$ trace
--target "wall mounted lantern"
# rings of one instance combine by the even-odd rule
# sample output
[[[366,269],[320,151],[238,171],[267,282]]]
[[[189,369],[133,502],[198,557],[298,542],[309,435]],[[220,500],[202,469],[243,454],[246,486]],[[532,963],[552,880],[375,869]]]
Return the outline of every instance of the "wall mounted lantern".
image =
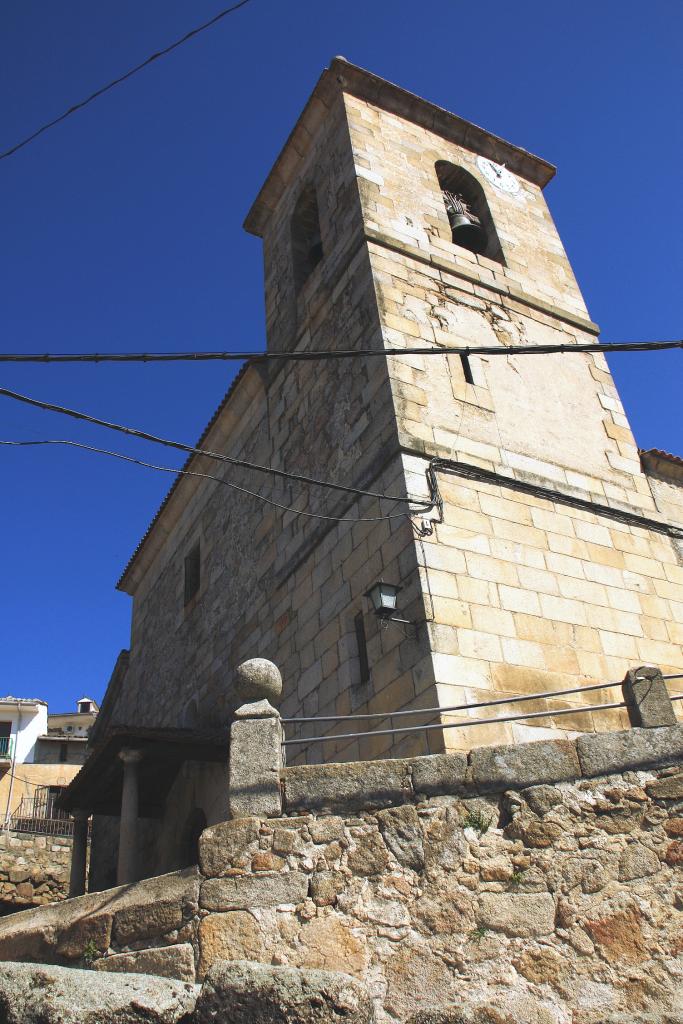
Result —
[[[392,618],[397,609],[397,596],[402,587],[397,585],[390,584],[381,580],[376,583],[366,592],[365,596],[369,598],[373,606],[373,609],[378,618],[385,619]]]
[[[372,604],[375,615],[380,621],[380,627],[387,628],[390,621],[401,624],[412,629],[412,634],[406,633],[406,637],[417,639],[418,624],[404,618],[397,617],[395,613],[397,609],[397,595],[403,588],[399,585],[390,584],[380,580],[371,587],[365,594]]]

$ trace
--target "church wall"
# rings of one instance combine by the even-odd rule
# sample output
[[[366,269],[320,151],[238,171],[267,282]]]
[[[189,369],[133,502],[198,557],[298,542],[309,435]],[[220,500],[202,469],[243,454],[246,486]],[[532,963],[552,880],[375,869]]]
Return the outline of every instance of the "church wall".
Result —
[[[419,543],[405,518],[354,524],[302,517],[206,480],[182,479],[124,581],[134,600],[130,665],[112,723],[227,729],[234,709],[232,670],[247,657],[267,657],[282,669],[284,717],[379,712],[388,717],[371,722],[374,730],[392,727],[391,710],[459,703],[620,678],[632,665],[652,661],[668,672],[682,667],[683,568],[671,539],[498,484],[467,481],[439,473],[445,520]],[[437,159],[463,164],[476,176],[475,154],[349,95],[336,95],[312,135],[297,127],[282,160],[299,161],[263,230],[267,329],[270,350],[398,347],[430,343],[506,344],[593,340],[595,333],[544,200],[538,187],[524,182],[522,197],[500,196],[484,182],[506,265],[454,247],[433,166]],[[245,371],[203,442],[204,446],[287,471],[388,493],[426,496],[427,465],[433,456],[458,460],[657,518],[657,508],[603,355],[471,357],[474,384],[466,383],[460,357],[406,357],[253,365]],[[416,755],[451,748],[622,726],[620,714],[608,712],[445,732],[355,738],[287,748],[289,763]],[[279,481],[207,460],[195,460],[192,467],[317,516],[376,517],[403,507]],[[291,222],[303,188],[315,189],[324,257],[303,283],[294,281]],[[393,623],[381,630],[363,595],[380,578],[400,585],[403,617],[421,624],[415,634]],[[210,796],[212,782],[193,790],[178,781],[178,802],[170,801],[160,828],[164,836]],[[200,541],[202,583],[195,599],[183,606],[183,558]],[[320,723],[288,728],[289,739],[362,730],[363,725]],[[362,611],[371,676],[363,682],[354,619]],[[572,707],[559,700],[530,702],[529,712]],[[585,702],[610,701],[609,690]]]
[[[281,712],[287,716],[401,708],[419,700],[431,707],[436,701],[425,633],[416,642],[397,627],[380,631],[363,594],[380,578],[408,582],[401,599],[414,618],[424,618],[412,530],[405,517],[357,524],[328,522],[323,516],[375,518],[404,511],[403,505],[338,494],[308,485],[284,483],[204,459],[197,467],[323,519],[308,518],[284,512],[207,481],[182,480],[125,584],[135,594],[129,670],[112,722],[169,726],[227,727],[234,705],[231,672],[240,661],[255,656],[271,658],[281,669],[285,683]],[[386,363],[381,359],[254,366],[245,371],[203,446],[292,472],[386,493],[406,494]],[[358,234],[360,210],[342,103],[337,104],[290,190],[285,193],[264,237],[268,339],[272,349],[377,346],[381,340],[374,287],[366,248]],[[290,220],[302,182],[317,182],[324,257],[296,296],[292,271]],[[431,748],[423,736],[394,745],[390,736],[352,742],[331,741],[308,749],[308,760],[382,756],[395,749],[424,754]],[[198,596],[183,608],[183,559],[198,539],[201,545],[202,580]],[[361,682],[354,618],[364,613],[371,678]],[[197,698],[196,722],[183,718],[193,697]],[[297,748],[289,754],[293,760],[304,755]]]
[[[413,455],[406,460],[408,487],[425,494],[424,471],[433,456],[469,463],[504,475],[500,485],[439,474],[445,519],[424,542],[426,570],[421,570],[423,590],[432,592],[433,620],[428,627],[440,705],[446,706],[623,678],[628,666],[654,662],[670,673],[682,670],[683,566],[674,541],[662,534],[520,492],[506,486],[505,477],[541,484],[590,501],[681,524],[680,488],[647,480],[604,355],[599,354],[470,356],[471,384],[459,355],[392,357],[389,367],[401,446]],[[498,193],[478,171],[475,154],[357,97],[345,97],[382,329],[387,348],[427,345],[537,345],[595,341],[596,327],[591,323],[542,193],[524,180],[518,197]],[[484,186],[507,266],[453,245],[434,165],[440,159],[465,167]],[[473,742],[510,742],[547,734],[555,736],[624,726],[622,713],[608,711],[448,731],[448,747],[463,747]],[[529,713],[612,701],[611,689],[563,700],[528,702]],[[494,717],[510,713],[506,708],[472,711],[470,717]]]

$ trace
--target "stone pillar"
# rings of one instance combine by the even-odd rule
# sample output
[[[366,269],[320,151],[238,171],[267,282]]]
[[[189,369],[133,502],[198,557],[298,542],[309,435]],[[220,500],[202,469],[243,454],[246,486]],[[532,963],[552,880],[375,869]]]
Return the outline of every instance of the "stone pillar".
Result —
[[[138,766],[142,758],[141,751],[133,749],[122,749],[118,754],[123,763],[123,779],[117,872],[117,885],[137,881],[138,813]]]
[[[69,892],[69,898],[82,895],[86,892],[86,873],[89,812],[84,810],[73,810],[74,826],[70,873]]]
[[[654,666],[642,666],[628,671],[622,684],[623,693],[632,727],[648,728],[675,725],[677,721],[667,687],[660,670]]]
[[[247,702],[236,711],[230,734],[229,775],[229,809],[233,818],[248,817],[279,817],[282,812],[281,784],[283,735],[280,714],[269,701],[279,699],[282,689],[282,680],[276,665],[264,659],[251,659],[237,667],[235,685],[238,694]]]
[[[229,775],[229,807],[232,818],[251,817],[279,817],[282,812],[281,787],[282,755],[282,727],[279,713],[266,699],[258,702],[244,705],[236,711],[230,734]]]

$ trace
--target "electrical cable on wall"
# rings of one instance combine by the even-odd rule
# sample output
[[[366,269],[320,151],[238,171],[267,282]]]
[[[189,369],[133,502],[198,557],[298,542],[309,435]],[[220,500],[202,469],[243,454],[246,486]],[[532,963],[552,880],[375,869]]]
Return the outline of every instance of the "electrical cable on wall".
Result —
[[[0,440],[0,446],[19,447],[26,447],[50,445],[64,445],[112,457],[138,466],[176,475],[195,477],[212,481],[248,495],[284,511],[311,518],[337,522],[377,522],[408,517],[423,513],[429,509],[421,508],[418,513],[409,511],[373,517],[339,517],[304,511],[279,503],[268,497],[214,475],[155,464],[113,451],[66,439],[45,439],[41,440]]]
[[[59,363],[148,362],[205,361],[318,361],[357,358],[376,358],[415,355],[435,356],[452,355],[470,356],[475,355],[531,355],[606,352],[639,352],[683,349],[683,339],[645,342],[593,342],[570,344],[439,346],[411,346],[401,349],[391,348],[289,351],[205,351],[109,353],[0,353],[0,362],[17,363]]]
[[[104,94],[133,76],[153,62],[171,52],[200,33],[217,23],[225,17],[246,5],[251,0],[242,0],[231,7],[221,11],[208,21],[191,30],[170,45],[159,51],[154,53],[122,75],[97,90],[85,99],[73,105],[57,117],[45,124],[15,145],[0,154],[0,160],[7,158],[26,146],[45,132],[60,123]]]
[[[33,407],[67,416],[130,436],[186,452],[191,455],[200,455],[238,467],[274,476],[278,478],[309,485],[323,487],[343,493],[370,497],[382,500],[419,505],[415,513],[427,511],[433,507],[434,502],[427,499],[414,499],[398,495],[389,495],[297,474],[235,458],[216,452],[160,437],[144,431],[107,421],[67,407],[41,401],[4,388],[0,388],[0,395]]]

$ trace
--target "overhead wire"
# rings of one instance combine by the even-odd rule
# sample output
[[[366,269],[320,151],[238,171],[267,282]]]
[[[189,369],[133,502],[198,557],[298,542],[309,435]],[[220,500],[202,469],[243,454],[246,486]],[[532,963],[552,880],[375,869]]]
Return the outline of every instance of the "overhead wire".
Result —
[[[203,456],[239,467],[299,483],[326,488],[343,493],[403,503],[415,504],[421,507],[416,511],[427,511],[434,506],[434,500],[414,499],[401,495],[390,495],[328,481],[321,480],[302,474],[295,474],[242,459],[238,459],[224,454],[175,441],[134,428],[107,421],[67,407],[41,401],[5,388],[0,388],[0,395],[33,407],[67,416],[130,436],[186,452],[191,455]]]
[[[151,463],[117,452],[66,439],[42,439],[40,440],[0,440],[0,446],[26,447],[48,445],[60,445],[69,446],[116,458],[123,461],[143,467],[176,475],[195,477],[212,481],[253,497],[284,511],[311,518],[337,522],[376,522],[397,518],[410,517],[416,513],[410,511],[372,517],[339,517],[304,511],[278,502],[264,495],[214,475]],[[425,510],[419,509],[420,514]]]
[[[207,21],[191,30],[168,46],[152,54],[140,63],[110,82],[98,89],[86,98],[70,107],[60,115],[40,127],[22,140],[0,154],[0,160],[7,158],[26,146],[44,133],[69,117],[115,87],[132,77],[153,62],[171,52],[200,33],[213,26],[228,15],[233,13],[246,5],[251,0],[242,0],[232,6],[223,10]]]
[[[472,356],[567,354],[580,353],[661,351],[683,349],[683,339],[642,342],[592,342],[564,344],[441,346],[411,346],[404,348],[387,348],[290,351],[231,351],[227,350],[205,351],[103,353],[0,353],[0,363],[73,363],[86,362],[99,363],[203,361],[315,361],[421,355],[428,356],[449,355]]]

